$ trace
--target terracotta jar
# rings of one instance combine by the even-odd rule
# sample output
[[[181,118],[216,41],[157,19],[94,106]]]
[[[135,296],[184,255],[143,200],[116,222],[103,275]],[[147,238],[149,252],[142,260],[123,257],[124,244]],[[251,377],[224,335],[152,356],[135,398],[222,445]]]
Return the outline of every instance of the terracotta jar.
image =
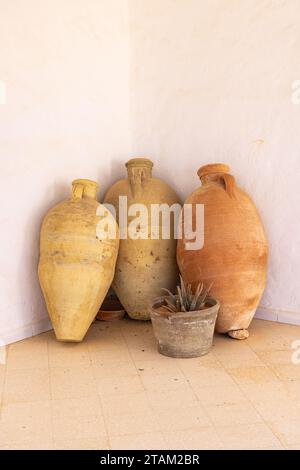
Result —
[[[195,210],[196,204],[204,204],[204,244],[201,249],[193,250],[187,249],[185,237],[178,241],[177,256],[179,267],[185,282],[189,282],[195,285],[202,280],[207,286],[213,281],[211,295],[219,300],[221,305],[216,324],[216,331],[220,333],[227,333],[232,337],[238,339],[245,339],[249,334],[247,330],[255,313],[265,287],[266,279],[268,251],[268,246],[264,230],[258,213],[253,203],[244,191],[238,188],[228,166],[221,164],[210,164],[200,168],[198,172],[202,185],[187,198],[186,203],[192,205],[193,220],[195,220]]]
[[[95,214],[100,205],[96,199],[97,183],[89,180],[80,179],[73,181],[72,197],[58,204],[49,211],[42,224],[40,239],[40,258],[38,272],[41,286],[49,313],[57,339],[61,341],[71,341],[78,342],[82,340],[95,317],[104,299],[113,279],[119,244],[117,225],[115,238],[98,238],[96,228],[104,213],[100,215]]]
[[[170,236],[166,239],[162,239],[161,226],[161,219],[155,227],[154,221],[151,217],[151,204],[163,204],[171,205],[179,202],[177,195],[167,184],[159,179],[151,177],[153,164],[150,159],[140,158],[134,158],[127,162],[128,179],[123,179],[114,184],[107,192],[104,201],[115,207],[117,220],[120,226],[120,246],[115,275],[112,286],[129,316],[134,319],[143,320],[150,320],[149,305],[152,300],[162,294],[161,288],[165,287],[171,290],[175,289],[178,277],[178,269],[176,261],[176,241],[174,237],[174,218],[170,217]],[[142,204],[148,215],[146,220],[140,222],[138,228],[141,233],[134,239],[129,232],[129,228],[136,218],[130,211],[134,208],[133,204]],[[119,208],[119,196],[123,196],[122,200],[126,202],[129,214],[124,223],[124,211]],[[158,234],[158,238],[154,239]]]

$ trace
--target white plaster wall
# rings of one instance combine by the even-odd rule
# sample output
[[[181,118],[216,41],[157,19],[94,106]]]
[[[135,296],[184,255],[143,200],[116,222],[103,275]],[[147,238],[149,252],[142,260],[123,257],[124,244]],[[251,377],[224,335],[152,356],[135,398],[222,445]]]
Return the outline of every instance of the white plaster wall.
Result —
[[[132,91],[131,100],[134,152],[151,155],[157,165],[158,171],[185,197],[199,184],[196,172],[201,165],[210,162],[228,162],[238,182],[252,196],[260,211],[270,242],[270,264],[267,287],[259,314],[268,318],[300,323],[300,107],[292,104],[292,82],[300,77],[300,0],[153,0],[149,1],[131,0],[130,5]]]
[[[134,154],[146,155],[154,159],[156,175],[164,177],[184,198],[198,185],[196,170],[206,162],[221,161],[229,163],[240,185],[246,189],[256,202],[265,224],[271,247],[269,279],[260,314],[293,322],[300,320],[300,219],[299,215],[300,195],[300,105],[292,105],[292,82],[300,78],[300,0],[0,0],[0,79],[6,82],[7,104],[0,104],[1,224],[0,315],[0,345],[39,332],[50,327],[37,279],[38,242],[41,219],[51,206],[68,195],[72,178],[85,177],[99,180],[102,195],[107,187],[124,173],[123,163]]]
[[[68,196],[72,179],[79,177],[95,179],[100,183],[102,195],[109,182],[121,175],[123,163],[130,153],[129,98],[129,36],[126,0],[0,0],[0,79],[6,83],[7,104],[0,105],[1,231],[0,305],[0,344],[7,343],[49,328],[49,321],[37,280],[38,245],[40,225],[43,217],[48,209],[60,200]]]

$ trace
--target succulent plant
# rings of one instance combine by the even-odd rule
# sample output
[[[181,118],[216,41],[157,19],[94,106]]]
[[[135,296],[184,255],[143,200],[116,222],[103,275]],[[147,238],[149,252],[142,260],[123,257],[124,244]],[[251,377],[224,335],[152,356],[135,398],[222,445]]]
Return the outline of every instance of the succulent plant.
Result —
[[[166,311],[166,313],[186,312],[193,311],[201,310],[205,305],[209,292],[212,286],[212,282],[207,289],[204,288],[204,284],[200,282],[197,287],[194,293],[193,293],[191,284],[186,284],[180,275],[180,286],[177,286],[177,294],[173,294],[172,292],[165,288],[161,289],[169,294],[165,297],[165,304],[160,307]]]

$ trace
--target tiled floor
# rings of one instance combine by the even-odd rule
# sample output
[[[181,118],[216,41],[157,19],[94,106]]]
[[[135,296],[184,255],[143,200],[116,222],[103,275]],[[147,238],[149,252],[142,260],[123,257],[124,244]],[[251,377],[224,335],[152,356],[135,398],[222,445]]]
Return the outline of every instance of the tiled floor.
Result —
[[[116,323],[97,322],[93,324],[84,342],[80,344],[65,344],[56,342],[53,331],[10,345],[6,365],[0,365],[0,449],[234,449],[300,449],[300,365],[293,365],[291,343],[300,338],[300,327],[256,320],[252,324],[249,340],[238,341],[216,335],[211,353],[199,359],[174,359],[165,357],[157,353],[150,323],[124,320]]]

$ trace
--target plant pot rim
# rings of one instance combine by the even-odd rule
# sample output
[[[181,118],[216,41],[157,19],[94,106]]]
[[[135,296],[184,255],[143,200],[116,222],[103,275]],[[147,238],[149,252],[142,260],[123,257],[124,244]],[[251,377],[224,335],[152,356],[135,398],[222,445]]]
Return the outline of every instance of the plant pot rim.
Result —
[[[163,305],[161,305],[164,300],[171,296],[162,296],[155,299],[151,302],[150,309],[150,314],[154,316],[159,317],[167,321],[176,321],[176,319],[180,320],[184,319],[188,319],[198,317],[205,317],[210,315],[217,309],[217,313],[220,307],[220,302],[216,299],[212,297],[207,297],[207,302],[211,302],[213,304],[206,308],[199,310],[190,311],[186,312],[169,312],[168,315],[163,315],[156,309]]]
[[[109,321],[121,319],[125,316],[125,310],[118,298],[114,297],[110,297],[112,298],[106,298],[103,302],[97,314],[96,319],[98,320]]]

